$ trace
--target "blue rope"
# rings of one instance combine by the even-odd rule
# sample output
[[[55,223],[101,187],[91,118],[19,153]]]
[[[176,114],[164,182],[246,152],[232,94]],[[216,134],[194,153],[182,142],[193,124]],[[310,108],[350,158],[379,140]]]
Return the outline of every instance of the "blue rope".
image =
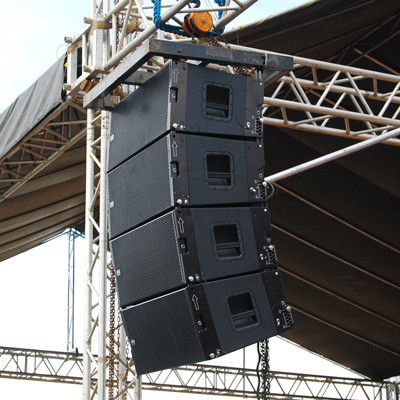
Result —
[[[151,0],[154,4],[153,19],[153,21],[157,28],[167,32],[187,37],[190,37],[181,27],[173,25],[167,24],[161,20],[161,0]]]
[[[162,30],[168,32],[182,36],[191,37],[187,32],[185,32],[183,28],[175,25],[167,24],[161,20],[161,0],[151,0],[154,4],[153,21],[157,28]],[[223,28],[219,31],[210,31],[208,34],[212,36],[217,36],[223,33],[225,28]],[[214,0],[218,6],[223,6],[226,4],[226,0]],[[200,0],[192,0],[191,3],[195,4],[195,7],[200,5]],[[224,12],[219,10],[218,17],[221,18]]]
[[[214,1],[217,5],[221,7],[226,5],[226,0],[214,0]],[[223,13],[223,11],[219,11],[218,15],[220,19],[222,17]],[[221,32],[222,33],[224,29],[224,27]]]

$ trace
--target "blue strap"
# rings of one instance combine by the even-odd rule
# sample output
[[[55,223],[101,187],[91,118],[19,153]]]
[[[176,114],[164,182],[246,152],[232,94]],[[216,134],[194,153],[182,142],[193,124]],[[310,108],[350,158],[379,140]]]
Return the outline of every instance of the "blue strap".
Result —
[[[167,24],[161,20],[161,0],[151,0],[154,4],[153,19],[154,23],[158,29],[168,32],[187,37],[190,37],[181,27],[173,25]]]
[[[167,24],[161,20],[161,0],[151,0],[154,4],[153,19],[154,23],[158,29],[175,34],[182,36],[188,37],[192,36],[185,32],[183,28],[175,25]],[[207,34],[213,36],[217,36],[223,33],[225,28],[220,29],[222,30],[216,31],[211,31]],[[226,4],[226,0],[214,0],[218,6],[223,6]],[[197,6],[200,4],[200,0],[194,0],[190,1]],[[219,10],[218,17],[221,18],[224,12]]]

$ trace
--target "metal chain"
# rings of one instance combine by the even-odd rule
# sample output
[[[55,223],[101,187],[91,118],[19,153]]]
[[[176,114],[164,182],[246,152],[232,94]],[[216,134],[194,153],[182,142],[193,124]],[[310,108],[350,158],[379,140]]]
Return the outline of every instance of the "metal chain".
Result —
[[[257,375],[258,379],[257,394],[257,400],[268,400],[270,397],[270,389],[271,381],[269,360],[269,343],[268,339],[258,342],[257,346],[258,352]]]
[[[121,15],[121,13],[118,13],[116,16],[116,33],[115,31],[116,39],[116,45],[118,49],[118,47],[120,38],[120,34],[122,30],[123,23]],[[119,0],[114,0],[114,5],[117,5],[119,2]]]
[[[240,67],[233,67],[233,70],[239,75],[245,76],[249,77],[253,75],[252,70],[248,68]],[[211,46],[218,47],[223,47],[221,43],[213,36],[208,36],[210,37],[207,37],[208,44]],[[230,46],[228,42],[227,42],[224,37],[224,43],[227,48],[230,48]]]
[[[115,314],[116,310],[115,299],[116,286],[115,275],[115,270],[111,262],[109,266],[110,276],[110,295],[109,332],[109,359],[108,363],[109,369],[109,378],[108,383],[109,395],[109,399],[113,399],[114,397],[115,360],[116,355],[115,350],[116,341],[115,338]]]
[[[117,341],[119,360],[122,360],[121,350],[122,346],[126,346],[126,343],[121,343],[120,330],[121,319],[121,315],[119,311],[117,314]],[[121,361],[119,361],[118,366],[118,375],[117,373],[118,380],[120,379],[124,379],[124,387],[128,386],[127,385],[127,373],[125,370],[125,374],[122,374]],[[122,400],[126,400],[127,398],[127,392],[125,391],[118,397]],[[128,354],[127,349],[126,347],[126,353],[124,354]]]
[[[271,385],[271,379],[270,362],[269,339],[265,340],[265,384],[266,398],[270,399]]]

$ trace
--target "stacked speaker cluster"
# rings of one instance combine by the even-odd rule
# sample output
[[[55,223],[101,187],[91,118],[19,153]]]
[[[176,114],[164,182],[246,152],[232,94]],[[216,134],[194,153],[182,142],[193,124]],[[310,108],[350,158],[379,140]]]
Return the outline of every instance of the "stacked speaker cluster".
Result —
[[[112,111],[109,143],[108,190],[111,249],[116,272],[119,300],[137,371],[140,374],[217,357],[287,330],[293,326],[290,310],[286,304],[274,246],[270,237],[270,222],[263,183],[264,167],[261,109],[263,101],[263,85],[261,81],[174,60],[166,66],[124,100]]]

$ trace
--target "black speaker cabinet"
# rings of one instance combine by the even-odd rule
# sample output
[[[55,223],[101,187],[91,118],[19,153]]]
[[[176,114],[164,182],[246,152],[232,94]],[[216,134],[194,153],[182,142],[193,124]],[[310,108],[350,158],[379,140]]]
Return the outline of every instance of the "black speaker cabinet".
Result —
[[[177,133],[173,132],[162,138],[108,173],[110,229],[110,237],[113,238],[176,206],[242,205],[266,201],[266,194],[263,184],[264,166],[264,154],[262,144],[257,142],[213,137],[208,137]]]
[[[109,149],[109,169],[113,168],[158,138],[171,129],[187,132],[213,135],[218,136],[229,136],[258,138],[262,137],[263,125],[260,119],[264,93],[264,87],[261,81],[183,62],[173,61],[156,74],[114,108],[111,117],[111,121]]]
[[[125,309],[121,312],[131,345],[136,368],[140,375],[158,370],[214,358],[283,332],[293,326],[290,308],[285,304],[284,291],[279,273],[277,270],[219,280],[190,286]]]
[[[264,89],[261,81],[178,61],[172,61],[112,110],[109,140],[108,177],[109,231],[112,256],[116,272],[119,301],[137,372],[141,374],[217,357],[278,334],[294,327],[290,310],[286,304],[274,246],[270,237],[271,226],[266,202],[267,198],[263,180],[265,163],[262,139],[262,108]]]
[[[193,282],[209,281],[278,267],[275,248],[270,239],[271,228],[267,209],[258,207],[223,208],[183,208],[171,211],[111,241],[111,249],[116,271],[120,305],[123,307],[158,296]]]

